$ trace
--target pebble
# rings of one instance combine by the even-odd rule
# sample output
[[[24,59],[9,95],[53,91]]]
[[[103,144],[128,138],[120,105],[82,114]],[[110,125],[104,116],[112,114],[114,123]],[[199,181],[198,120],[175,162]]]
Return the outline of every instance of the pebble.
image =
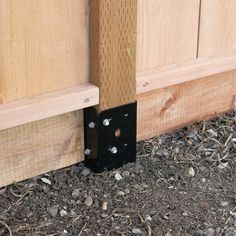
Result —
[[[31,211],[27,213],[26,216],[28,218],[32,217],[33,215],[33,211],[32,213]]]
[[[222,201],[220,205],[223,207],[225,207],[229,205],[229,203],[225,201],[223,201],[223,203]]]
[[[46,194],[50,191],[50,187],[44,185],[42,188],[43,192]]]
[[[216,231],[212,228],[209,228],[206,232],[206,236],[214,236],[215,232]]]
[[[194,177],[195,175],[195,171],[193,167],[190,167],[186,172],[186,176],[189,177]]]
[[[215,131],[211,129],[207,130],[207,132],[213,136],[217,137],[218,135],[219,134]]]
[[[123,177],[129,177],[130,176],[130,172],[129,171],[125,171],[122,173]]]
[[[132,189],[133,188],[136,190],[140,190],[141,188],[141,186],[137,184],[133,184],[135,185],[132,185]]]
[[[85,167],[81,172],[81,176],[82,174],[85,178],[86,177],[91,174],[91,173],[90,169],[89,169]]]
[[[129,194],[130,193],[130,189],[127,188],[124,190],[125,194]]]
[[[117,196],[124,196],[125,194],[126,193],[122,191],[118,191],[117,194]]]
[[[92,206],[93,202],[93,200],[91,196],[88,196],[85,201],[84,204],[89,207]]]
[[[230,215],[236,218],[236,212],[230,211]]]
[[[192,155],[193,154],[188,154],[187,157],[188,160],[192,161],[196,159],[196,156]]]
[[[152,221],[152,219],[150,215],[146,215],[145,220],[146,221]]]
[[[150,186],[145,183],[143,183],[142,186],[144,188],[148,188]]]
[[[80,189],[74,189],[72,193],[72,196],[76,198],[77,197],[79,197],[81,192]]]
[[[49,179],[45,178],[41,178],[41,180],[43,183],[47,183],[45,184],[51,185],[51,181]]]
[[[168,232],[164,235],[167,236],[171,236],[173,235],[169,232]]]
[[[5,193],[6,192],[6,188],[1,188],[0,191],[0,195]]]
[[[226,231],[225,236],[236,236],[236,229],[233,227],[229,227]]]
[[[178,154],[180,150],[179,147],[176,147],[174,150],[175,153]]]
[[[73,210],[71,210],[70,213],[71,216],[73,217],[77,216],[76,212]]]
[[[142,231],[141,230],[137,228],[133,228],[132,231],[133,234],[137,235],[141,235],[142,233]]]
[[[115,179],[118,181],[122,180],[124,178],[120,175],[122,174],[116,173],[115,175]]]
[[[48,207],[47,209],[47,213],[52,217],[54,218],[54,216],[55,218],[58,213],[58,207],[56,206],[51,206],[53,207]]]
[[[79,205],[83,202],[81,200],[77,200],[76,203],[78,205]]]
[[[143,172],[144,167],[140,164],[136,163],[135,168],[135,173],[138,174]]]
[[[218,167],[220,169],[224,169],[228,166],[228,162],[223,162],[219,164]]]
[[[80,167],[82,166],[77,165],[73,165],[71,168],[71,170],[77,173],[80,173],[82,168]]]
[[[103,214],[105,213],[101,214],[101,218],[107,218],[108,216],[108,214]]]
[[[103,210],[106,211],[108,207],[107,208],[108,202],[103,202],[102,207]]]
[[[59,213],[60,215],[62,217],[68,214],[67,211],[66,211],[62,209],[62,211],[61,209]]]

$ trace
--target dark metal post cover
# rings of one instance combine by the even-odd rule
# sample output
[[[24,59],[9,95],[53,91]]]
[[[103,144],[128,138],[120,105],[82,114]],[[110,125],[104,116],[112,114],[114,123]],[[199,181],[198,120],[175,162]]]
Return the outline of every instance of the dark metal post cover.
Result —
[[[100,172],[111,169],[118,168],[129,162],[134,162],[136,159],[136,140],[137,118],[137,102],[106,110],[98,114],[95,108],[86,108],[84,111],[84,123],[85,145],[85,164],[95,172]]]

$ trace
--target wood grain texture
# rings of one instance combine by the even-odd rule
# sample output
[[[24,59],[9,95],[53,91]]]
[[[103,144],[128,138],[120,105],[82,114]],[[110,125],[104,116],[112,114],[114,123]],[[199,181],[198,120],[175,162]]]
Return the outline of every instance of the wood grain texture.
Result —
[[[71,87],[79,85],[88,81],[89,43],[89,29],[88,25],[89,17],[88,0],[25,0],[0,0],[0,103],[12,101],[36,95],[47,92]]]
[[[81,111],[77,112],[73,112],[51,118],[10,129],[5,130],[0,132],[0,187],[13,183],[14,181],[18,181],[32,177],[53,170],[68,166],[83,160],[83,116]]]
[[[135,101],[135,96],[136,84],[135,80],[136,68],[136,39],[137,31],[136,27],[137,21],[137,0],[90,0],[90,48],[91,80],[95,85],[99,87],[100,95],[98,110],[100,111],[115,107]]]
[[[10,128],[24,124],[40,120],[54,116],[96,105],[99,103],[99,92],[98,88],[93,85],[89,84],[86,84],[54,92],[44,94],[33,97],[20,100],[13,102],[0,105],[0,130]]]
[[[229,52],[236,51],[236,1],[234,0],[202,0],[201,7],[200,33],[199,42],[199,57],[214,56],[223,53]]]
[[[136,80],[136,88],[137,94],[143,93],[158,89],[163,88],[170,86],[179,84],[190,81],[203,78],[209,76],[218,74],[229,71],[236,70],[236,53],[232,53],[228,54],[224,54],[219,56],[214,57],[202,58],[194,59],[187,62],[175,64],[169,66],[161,67],[155,70],[150,70],[138,73]]]
[[[219,113],[225,112],[233,109],[233,105],[234,95],[236,95],[236,71],[226,73],[209,77],[203,79],[161,89],[148,93],[141,94],[137,96],[138,106],[138,140],[141,140],[153,137],[187,125],[193,122],[195,122],[215,116]]]
[[[171,64],[178,63],[191,59],[196,58],[197,52],[198,24],[200,1],[198,0],[153,0],[138,0],[138,34],[137,57],[137,72]]]

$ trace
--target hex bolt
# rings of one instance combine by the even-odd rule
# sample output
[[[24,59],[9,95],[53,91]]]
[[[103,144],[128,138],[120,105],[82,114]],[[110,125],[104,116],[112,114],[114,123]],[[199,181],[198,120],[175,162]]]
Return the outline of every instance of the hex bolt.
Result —
[[[90,126],[88,127],[92,129],[95,128],[95,126],[96,126],[94,122],[90,122],[88,126]]]
[[[110,147],[110,150],[112,154],[116,154],[118,151],[116,147],[112,147],[111,149]]]
[[[91,154],[91,149],[88,148],[84,150],[84,154],[87,155],[87,156]]]
[[[103,122],[104,127],[105,126],[109,126],[110,124],[110,120],[108,119],[104,119]]]

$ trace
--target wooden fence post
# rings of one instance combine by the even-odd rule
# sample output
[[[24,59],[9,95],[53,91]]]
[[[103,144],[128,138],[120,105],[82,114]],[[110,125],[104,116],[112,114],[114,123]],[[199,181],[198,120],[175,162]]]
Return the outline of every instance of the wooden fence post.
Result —
[[[136,91],[136,83],[135,79],[136,75],[136,49],[137,27],[137,0],[90,0],[90,59],[91,71],[90,69],[91,82],[100,88],[100,103],[97,109],[100,111],[130,103],[135,101]]]
[[[135,98],[136,98],[136,49],[137,27],[137,0],[90,0],[90,81],[98,87],[100,92],[99,99],[99,104],[95,109],[91,108],[85,109],[84,130],[85,128],[85,160],[88,166],[96,171],[115,168],[121,166],[125,163],[134,161],[136,158],[136,132],[137,114]]]

